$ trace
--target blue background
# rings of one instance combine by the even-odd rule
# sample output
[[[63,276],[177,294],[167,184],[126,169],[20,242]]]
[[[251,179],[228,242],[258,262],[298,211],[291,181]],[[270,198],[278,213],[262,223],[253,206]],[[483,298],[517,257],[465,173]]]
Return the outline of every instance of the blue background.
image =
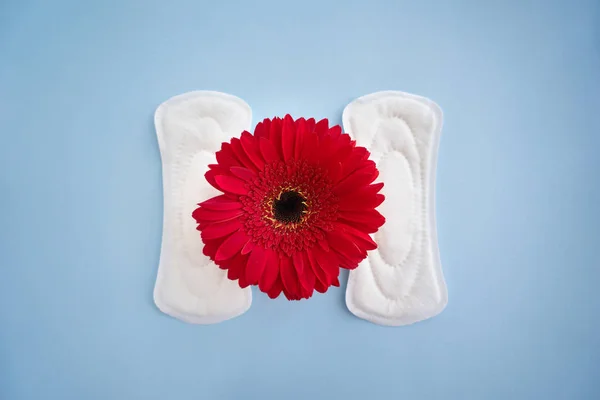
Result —
[[[0,10],[0,399],[384,399],[600,399],[600,255],[600,160],[600,3],[596,1],[370,1],[235,2],[175,1],[1,1]],[[157,105],[171,96],[195,89],[221,90],[240,96],[252,106],[255,120],[282,114],[327,117],[340,124],[342,108],[355,97],[379,90],[397,89],[430,97],[444,108],[445,124],[439,156],[437,212],[441,255],[449,290],[449,306],[438,317],[409,327],[383,328],[355,318],[344,308],[344,286],[304,302],[271,301],[256,290],[252,309],[240,318],[213,326],[189,326],[160,313],[152,302],[162,227],[161,167],[152,118]]]

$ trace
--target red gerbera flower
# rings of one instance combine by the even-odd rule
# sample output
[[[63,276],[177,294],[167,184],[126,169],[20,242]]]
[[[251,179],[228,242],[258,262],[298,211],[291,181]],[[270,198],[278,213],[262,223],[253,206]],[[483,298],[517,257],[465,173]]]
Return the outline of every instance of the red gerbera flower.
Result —
[[[311,297],[314,290],[323,293],[331,286],[339,286],[339,268],[354,269],[377,245],[368,234],[376,232],[386,219],[375,209],[385,198],[379,192],[384,183],[372,184],[379,174],[365,147],[358,147],[348,134],[343,134],[339,125],[330,128],[327,119],[319,120],[301,118],[294,121],[289,114],[284,118],[265,119],[257,125],[253,134],[246,131],[222,146],[216,154],[217,164],[210,165],[205,177],[210,184],[223,193],[202,203],[193,213],[204,244],[204,253],[221,268],[228,270],[227,277],[238,282],[241,287],[256,285],[271,298],[277,298],[282,291],[290,301]]]

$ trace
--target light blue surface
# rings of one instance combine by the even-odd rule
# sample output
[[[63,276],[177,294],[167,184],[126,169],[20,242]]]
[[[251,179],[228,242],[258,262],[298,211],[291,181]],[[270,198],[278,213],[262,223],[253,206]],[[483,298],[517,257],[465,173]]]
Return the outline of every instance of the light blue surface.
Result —
[[[37,399],[458,399],[600,399],[600,258],[598,250],[600,235],[600,3],[596,1],[373,1],[233,2],[173,1],[2,1],[0,5],[0,224],[0,400]],[[194,89],[220,90],[243,97],[253,108],[255,120],[286,113],[327,118],[341,124],[341,109],[355,97],[382,89],[397,89],[430,97],[444,108],[445,123],[439,157],[437,213],[441,255],[449,290],[449,305],[439,317],[405,328],[381,328],[353,317],[344,307],[344,287],[302,302],[270,301],[256,290],[252,309],[240,318],[214,326],[189,326],[159,313],[152,301],[162,226],[161,167],[152,119],[156,105],[174,95]]]

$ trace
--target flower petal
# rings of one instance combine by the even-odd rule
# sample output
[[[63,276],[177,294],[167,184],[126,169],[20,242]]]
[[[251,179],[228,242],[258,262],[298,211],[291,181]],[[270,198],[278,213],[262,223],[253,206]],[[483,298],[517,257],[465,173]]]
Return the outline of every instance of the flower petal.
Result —
[[[227,175],[229,170],[227,169],[230,167],[226,167],[222,165],[216,164],[208,164],[209,170],[213,171],[215,173],[215,177],[217,175]]]
[[[328,166],[330,180],[334,183],[338,182],[341,176],[342,170],[342,166],[341,162],[333,162],[335,163],[331,163],[329,167]]]
[[[306,132],[309,133],[314,133],[316,123],[314,118],[310,118],[306,120]]]
[[[222,243],[224,239],[220,239],[212,240],[206,240],[204,241],[203,254],[208,257],[212,260],[214,260],[214,256]]]
[[[295,299],[298,293],[299,289],[299,284],[298,279],[295,268],[293,267],[291,258],[286,255],[280,255],[280,271],[281,277],[284,287],[284,293],[288,299]]]
[[[318,244],[323,250],[328,252],[330,249],[330,247],[327,241],[323,239],[322,240],[318,240]]]
[[[198,204],[201,207],[210,209],[215,210],[227,210],[238,209],[242,207],[242,204],[230,198],[225,195],[219,195],[203,202]]]
[[[321,138],[324,137],[328,132],[329,127],[329,123],[328,119],[322,119],[316,123],[315,130],[320,139]]]
[[[231,167],[230,170],[232,174],[241,179],[245,181],[250,181],[254,180],[257,176],[256,173],[249,169],[248,169],[241,167]]]
[[[215,180],[216,175],[217,175],[215,171],[213,170],[208,170],[204,175],[207,182],[216,189],[220,191],[223,191],[220,186],[219,186]]]
[[[312,153],[316,153],[315,150],[317,147],[317,135],[313,133],[309,132],[305,125],[305,131],[306,133],[301,144],[300,154],[298,159],[308,159]]]
[[[352,173],[363,166],[362,161],[366,160],[365,159],[365,155],[369,152],[363,147],[354,147],[351,153],[348,157],[344,163],[344,168],[342,172],[342,177],[345,177]]]
[[[270,120],[269,119],[265,119],[261,122],[259,122],[255,128],[254,132],[254,136],[258,138],[264,137],[268,137],[269,133],[270,124]]]
[[[320,293],[324,293],[327,291],[328,287],[328,285],[324,284],[318,280],[315,283],[315,290]]]
[[[242,180],[233,176],[225,175],[215,175],[215,181],[224,192],[232,193],[233,194],[244,195],[248,193],[248,188],[246,187],[246,183]]]
[[[215,257],[215,261],[220,261],[228,259],[232,257],[236,254],[240,252],[243,247],[248,241],[249,239],[243,230],[239,230],[233,234],[226,239],[221,245],[217,251]]]
[[[335,125],[329,129],[329,134],[335,139],[339,138],[342,132],[341,126],[339,125]]]
[[[341,146],[339,142],[342,142],[341,138],[347,138],[346,134],[339,139],[338,138],[338,143],[336,146],[338,149],[335,155],[336,156],[331,158],[337,162],[342,163],[343,165],[347,164],[349,160],[348,160],[353,151],[353,147],[351,143],[349,143],[342,145]]]
[[[270,130],[270,137],[269,135],[270,140],[278,154],[280,159],[282,159],[282,149],[281,145],[282,141],[281,134],[282,136],[282,122],[283,122],[281,118],[274,118],[271,123]]]
[[[221,145],[221,150],[217,151],[215,154],[217,162],[220,166],[226,168],[239,165],[240,163],[234,154],[230,144],[225,142]]]
[[[320,140],[317,134],[310,134],[305,138],[304,145],[304,150],[302,154],[302,158],[306,159],[309,163],[316,163],[321,159],[320,152]],[[319,149],[319,151],[315,151],[315,149]]]
[[[238,284],[242,289],[247,287],[251,284],[247,281],[244,270],[243,272],[242,270],[238,279]],[[245,264],[244,267],[245,269]]]
[[[378,182],[380,183],[375,183],[364,187],[359,190],[361,191],[356,193],[358,194],[362,194],[362,192],[373,194],[377,193],[384,187],[384,183],[382,182]]]
[[[272,285],[267,294],[272,299],[274,299],[278,297],[281,293],[283,289],[282,281],[280,277],[278,276],[274,283]]]
[[[256,167],[252,161],[251,161],[242,145],[240,138],[233,138],[231,141],[231,148],[235,155],[240,161],[240,165],[248,169],[252,170],[256,170]]]
[[[351,226],[344,224],[340,223],[336,223],[336,229],[345,232],[349,235],[351,239],[359,248],[367,250],[374,250],[378,247],[376,243],[370,236],[370,235]]]
[[[276,252],[270,249],[266,250],[266,262],[263,273],[259,281],[259,286],[260,290],[264,292],[268,292],[275,283],[279,276],[279,258]]]
[[[292,159],[294,155],[295,139],[296,134],[294,124],[292,119],[290,115],[286,115],[283,121],[282,132],[282,152],[284,161],[288,161]],[[285,287],[285,281],[284,284]]]
[[[238,230],[242,227],[242,224],[238,217],[235,219],[225,220],[225,221],[208,225],[202,229],[201,234],[202,239],[208,240],[213,239],[219,238],[230,235],[232,233]]]
[[[365,168],[358,170],[346,177],[336,184],[333,190],[334,193],[339,196],[356,191],[356,189],[362,187],[371,183],[377,178],[378,174],[378,170],[374,167]]]
[[[229,220],[238,217],[243,214],[241,209],[223,210],[213,210],[201,207],[195,210],[192,214],[192,216],[197,222],[206,221],[222,221]]]
[[[307,253],[307,258],[310,265],[316,277],[317,281],[320,281],[325,287],[328,285],[328,281],[327,276],[324,271],[320,266],[316,258],[314,251],[310,250]]]
[[[232,259],[222,263],[222,264],[226,265],[227,269],[227,275],[228,279],[233,280],[238,280],[243,273],[244,269],[244,264],[245,266],[247,260],[247,256],[242,255],[238,253]]]
[[[340,231],[334,231],[336,230],[327,233],[328,238],[331,248],[341,256],[341,258],[346,260],[349,262],[344,263],[347,268],[351,268],[355,266],[366,257],[366,250],[361,251],[354,243],[352,239],[346,234]]]
[[[241,251],[241,254],[245,254],[243,255],[250,253],[256,246],[256,244],[254,242],[250,241],[248,241],[244,246]]]
[[[303,296],[307,298],[311,296],[315,286],[316,276],[312,268],[308,259],[307,251],[301,251],[303,252],[298,252],[301,256],[303,260],[304,267],[302,273],[299,273],[300,283],[304,290]]]
[[[299,118],[296,122],[296,135],[294,149],[294,159],[300,159],[303,147],[303,140],[305,136],[306,130],[306,122],[304,118]]]
[[[292,261],[293,265],[297,272],[297,273],[299,277],[302,273],[304,269],[304,263],[303,252],[301,251],[296,251],[292,256]]]
[[[244,131],[241,136],[241,143],[247,155],[258,170],[262,170],[264,166],[264,160],[263,160],[258,147],[258,142],[255,137],[248,132]]]
[[[280,160],[280,157],[273,145],[270,141],[264,138],[260,138],[259,143],[260,150],[265,162],[269,163],[271,162]]]
[[[253,284],[258,284],[259,280],[262,275],[266,265],[267,260],[267,256],[266,249],[261,246],[256,246],[250,254],[248,260],[245,273],[246,279],[248,283]]]
[[[328,157],[324,157],[321,155],[317,156],[322,165],[327,165],[331,160],[331,156],[334,152],[334,141],[329,135],[319,136],[319,153],[329,155]]]
[[[339,210],[352,211],[358,211],[376,208],[378,206],[385,200],[385,196],[382,194],[372,194],[370,193],[364,194],[364,192],[356,192],[349,196],[345,196],[343,201],[340,201],[339,206]]]
[[[340,261],[337,255],[334,251],[325,251],[320,248],[316,246],[313,247],[315,255],[315,260],[319,265],[324,272],[327,277],[328,284],[331,284],[334,280],[339,275],[339,271]]]
[[[341,211],[338,213],[340,222],[346,221],[346,224],[363,231],[367,233],[375,233],[385,222],[385,218],[376,210],[367,210],[359,213],[346,211]]]

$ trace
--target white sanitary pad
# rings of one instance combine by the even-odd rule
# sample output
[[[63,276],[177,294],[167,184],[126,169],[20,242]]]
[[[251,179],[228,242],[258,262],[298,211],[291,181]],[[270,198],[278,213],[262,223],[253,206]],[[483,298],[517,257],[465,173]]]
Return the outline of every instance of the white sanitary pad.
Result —
[[[442,271],[438,249],[435,216],[435,177],[438,147],[442,125],[442,113],[440,108],[429,99],[401,92],[388,91],[374,93],[357,99],[348,105],[343,112],[343,129],[357,140],[357,144],[367,148],[380,171],[380,179],[385,185],[381,192],[387,197],[378,210],[386,217],[386,222],[374,236],[379,248],[371,252],[356,270],[351,270],[346,293],[346,302],[350,311],[357,316],[377,324],[388,325],[406,325],[432,317],[441,312],[447,303],[447,290]]]
[[[204,177],[210,163],[216,163],[215,152],[220,149],[221,143],[250,129],[252,116],[250,107],[242,100],[234,96],[216,92],[199,91],[188,93],[171,98],[159,106],[155,114],[155,123],[162,160],[164,197],[163,235],[159,267],[154,293],[154,301],[161,311],[185,322],[203,324],[217,323],[243,314],[251,305],[252,297],[250,288],[241,289],[236,282],[228,279],[225,271],[221,270],[202,252],[203,246],[195,220],[190,216],[199,203],[221,193],[208,184]]]

